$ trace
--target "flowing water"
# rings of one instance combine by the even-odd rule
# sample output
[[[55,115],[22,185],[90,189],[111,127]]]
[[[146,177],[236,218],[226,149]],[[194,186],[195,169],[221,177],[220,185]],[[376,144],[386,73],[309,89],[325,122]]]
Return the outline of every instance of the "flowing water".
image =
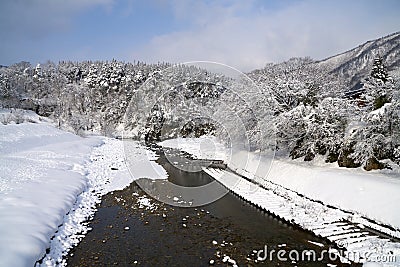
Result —
[[[238,266],[344,266],[336,257],[326,252],[332,245],[312,234],[287,224],[245,202],[233,194],[228,193],[218,200],[200,207],[179,207],[167,204],[151,199],[151,206],[143,205],[140,199],[149,198],[137,183],[133,183],[124,190],[114,192],[104,196],[101,204],[91,224],[93,228],[76,248],[72,250],[67,258],[69,266],[205,266],[214,265],[231,266],[234,259]],[[196,187],[213,182],[213,178],[202,172],[188,172],[181,169],[194,170],[206,162],[188,160],[187,154],[171,149],[166,150],[156,149],[160,157],[157,162],[167,170],[169,183],[190,187]],[[166,180],[147,181],[158,189],[166,185]],[[186,165],[191,165],[180,168],[174,167]]]

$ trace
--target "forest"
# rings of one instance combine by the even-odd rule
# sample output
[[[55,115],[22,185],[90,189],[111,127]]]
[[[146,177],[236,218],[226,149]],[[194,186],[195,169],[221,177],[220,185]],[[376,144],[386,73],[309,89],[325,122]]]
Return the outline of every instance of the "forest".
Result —
[[[400,80],[389,73],[382,57],[376,56],[369,68],[369,74],[361,79],[357,87],[352,88],[348,78],[338,75],[320,62],[307,58],[294,58],[278,64],[267,64],[264,68],[245,74],[247,82],[239,84],[231,78],[193,66],[182,65],[174,66],[168,63],[148,64],[140,62],[129,63],[116,61],[50,62],[33,66],[28,61],[0,68],[0,107],[14,109],[14,117],[3,117],[1,123],[6,124],[13,120],[18,123],[18,109],[32,110],[40,115],[52,118],[58,127],[80,135],[95,134],[118,137],[129,132],[129,137],[143,138],[147,143],[180,136],[199,136],[205,134],[213,134],[223,139],[231,139],[244,134],[248,137],[251,149],[275,149],[277,155],[309,161],[322,156],[327,163],[337,162],[340,167],[356,168],[361,167],[367,170],[392,168],[400,164]],[[248,90],[247,83],[258,90]]]

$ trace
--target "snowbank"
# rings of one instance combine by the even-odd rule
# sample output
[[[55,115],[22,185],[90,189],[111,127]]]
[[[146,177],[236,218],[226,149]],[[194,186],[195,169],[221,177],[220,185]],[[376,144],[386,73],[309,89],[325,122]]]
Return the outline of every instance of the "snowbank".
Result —
[[[203,136],[199,138],[182,138],[170,139],[163,141],[157,144],[166,147],[175,148],[180,150],[185,151],[191,154],[196,158],[201,159],[227,160],[229,156],[229,150],[224,147],[224,145],[217,141],[217,139],[213,136]]]
[[[47,118],[38,115],[34,112],[29,110],[15,109],[10,109],[0,108],[0,123],[5,125],[10,124],[17,124],[25,122],[39,123],[42,122],[51,122],[51,120]]]
[[[0,171],[0,266],[31,266],[43,256],[45,250],[49,245],[49,241],[57,228],[63,221],[63,217],[71,208],[77,197],[86,187],[86,180],[81,168],[93,147],[101,143],[100,138],[89,138],[85,139],[59,130],[48,124],[23,123],[19,124],[0,125],[0,152],[1,156]]]
[[[231,169],[242,175],[242,177],[228,170],[222,170],[204,167],[204,171],[213,177],[230,190],[242,198],[288,222],[296,224],[336,244],[341,250],[332,250],[344,263],[350,260],[354,262],[381,262],[385,266],[400,266],[400,244],[378,235],[374,231],[364,230],[366,226],[400,238],[400,223],[398,211],[399,205],[400,180],[396,172],[384,174],[379,172],[368,172],[358,169],[354,170],[340,169],[333,164],[323,164],[299,162],[282,159],[274,159],[270,156],[252,152],[234,151],[223,157]],[[177,141],[165,141],[160,144],[171,148],[178,143],[180,149],[200,157],[203,153],[220,154],[225,152],[204,151],[200,154],[194,143],[205,142],[205,139],[187,139],[188,146],[184,138]],[[391,225],[396,229],[377,224],[369,219]],[[207,138],[208,141],[218,142],[215,138]]]
[[[63,225],[59,227],[57,232],[52,240],[50,244],[50,250],[43,260],[42,266],[66,266],[65,256],[71,248],[77,245],[91,228],[87,223],[94,215],[97,209],[96,204],[100,203],[102,196],[110,192],[123,189],[136,179],[143,177],[154,179],[163,179],[167,178],[167,173],[162,167],[153,161],[158,158],[154,152],[148,150],[137,142],[131,141],[122,142],[122,141],[110,138],[103,138],[104,145],[94,148],[90,156],[90,161],[83,168],[87,173],[86,177],[88,181],[87,189],[83,193],[79,195],[69,214],[65,216]],[[129,160],[133,162],[128,165],[125,161],[126,155],[125,151],[129,156]],[[152,169],[147,168],[151,165]],[[157,170],[156,173],[151,170]]]
[[[353,211],[379,222],[393,226],[400,230],[400,213],[396,211],[400,210],[400,177],[393,176],[377,173],[371,173],[358,169],[354,170],[334,168],[304,166],[304,164],[298,164],[290,163],[284,160],[274,160],[269,174],[267,179],[282,186],[302,194],[308,197],[339,208],[349,211]]]
[[[209,136],[206,140],[214,142],[214,146],[209,145],[204,151],[199,152],[200,144],[206,139],[184,138],[164,141],[159,144],[166,147],[174,147],[195,155],[200,159],[204,155],[218,155],[218,158],[226,160],[229,167],[238,173],[251,179],[255,179],[262,184],[264,179],[283,187],[324,203],[349,211],[354,211],[376,221],[393,226],[398,230],[400,229],[400,193],[400,174],[396,172],[386,173],[379,171],[366,172],[360,169],[346,169],[340,168],[335,164],[323,164],[323,166],[316,166],[316,164],[276,158],[266,157],[258,153],[243,151],[234,151],[231,156],[228,150],[222,147],[215,138]]]
[[[63,258],[70,249],[77,244],[90,229],[86,221],[94,215],[96,208],[96,204],[100,202],[102,195],[112,191],[122,189],[127,186],[135,179],[143,177],[154,179],[167,177],[166,171],[152,160],[157,159],[156,154],[135,142],[130,142],[124,147],[123,141],[101,137],[84,138],[60,130],[47,123],[41,123],[41,119],[28,113],[29,120],[36,123],[17,123],[7,119],[8,125],[0,125],[0,266],[32,266],[43,257],[42,266],[62,266],[66,264]],[[125,157],[124,148],[129,148],[129,158],[132,162],[129,171],[125,163]],[[47,247],[51,250],[46,254]]]

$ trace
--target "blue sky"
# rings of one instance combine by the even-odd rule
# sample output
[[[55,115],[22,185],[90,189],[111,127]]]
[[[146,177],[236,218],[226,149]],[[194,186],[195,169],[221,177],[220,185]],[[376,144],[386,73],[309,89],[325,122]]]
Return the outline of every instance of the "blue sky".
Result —
[[[21,61],[28,61],[34,64],[48,60],[107,60],[116,59],[126,61],[140,60],[150,62],[164,61],[181,62],[200,60],[215,61],[229,65],[244,71],[262,67],[268,62],[279,62],[294,56],[309,56],[316,59],[321,59],[350,49],[368,40],[374,39],[400,30],[400,0],[354,0],[350,1],[334,0],[297,0],[203,1],[187,0],[173,1],[155,0],[151,1],[127,0],[0,0],[0,64],[7,65]]]

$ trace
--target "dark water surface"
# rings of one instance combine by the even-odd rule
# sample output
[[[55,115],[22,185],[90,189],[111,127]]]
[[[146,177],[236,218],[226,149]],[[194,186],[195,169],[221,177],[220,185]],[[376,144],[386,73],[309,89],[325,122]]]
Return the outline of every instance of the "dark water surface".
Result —
[[[348,266],[341,263],[337,260],[330,260],[328,254],[322,252],[331,246],[325,241],[307,232],[284,223],[263,212],[230,193],[212,203],[199,207],[186,208],[173,206],[151,199],[151,208],[141,204],[140,199],[145,197],[150,198],[135,182],[123,190],[114,192],[104,196],[94,219],[90,224],[93,229],[69,255],[67,260],[69,266],[208,266],[212,259],[215,266],[232,266],[227,260],[226,255],[235,260],[238,266],[329,266],[328,263],[338,266]],[[157,152],[160,156],[158,161],[168,172],[170,182],[185,186],[198,186],[212,182],[213,178],[202,172],[186,172],[173,166],[186,164],[195,165],[196,163],[187,159],[184,154],[174,150],[167,150],[167,157],[162,150]],[[296,253],[290,251],[295,250],[300,254],[305,250],[314,250],[318,259],[322,253],[324,256],[322,261],[312,261],[307,258],[303,261],[279,260],[275,251],[270,262],[269,256],[264,260],[257,260],[256,251],[264,249],[266,245],[269,254],[272,250],[285,250],[284,258],[289,258],[289,253],[296,258]],[[153,182],[155,187],[162,187],[165,181],[158,180]],[[307,241],[322,243],[323,247],[313,244]],[[174,164],[170,163],[172,157]]]

